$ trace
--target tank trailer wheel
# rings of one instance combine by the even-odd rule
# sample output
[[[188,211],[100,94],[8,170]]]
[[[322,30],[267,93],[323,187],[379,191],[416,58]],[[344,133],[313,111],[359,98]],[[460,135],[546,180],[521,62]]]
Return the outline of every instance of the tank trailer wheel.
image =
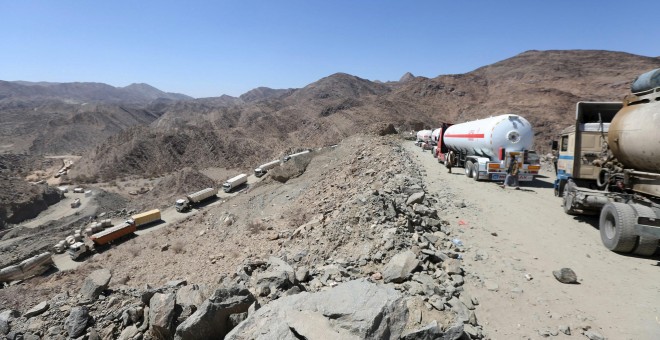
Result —
[[[636,247],[633,252],[634,254],[642,256],[652,256],[656,252],[658,245],[658,239],[652,237],[644,236],[639,236],[639,240]],[[637,213],[637,216],[643,217],[656,218],[656,214],[652,208],[640,204],[636,204],[632,206]]]
[[[602,208],[599,221],[599,228],[602,242],[606,248],[612,251],[626,253],[632,251],[636,244],[637,238],[634,232],[634,225],[636,221],[634,209],[629,205],[617,202],[609,202]]]
[[[472,176],[472,165],[473,167],[472,161],[466,161],[465,166],[465,173],[468,178],[471,178]]]

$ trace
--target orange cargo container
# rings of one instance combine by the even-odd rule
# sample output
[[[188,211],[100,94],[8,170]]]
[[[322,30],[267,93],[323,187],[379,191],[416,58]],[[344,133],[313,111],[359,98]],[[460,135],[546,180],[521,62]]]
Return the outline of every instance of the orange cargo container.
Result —
[[[135,232],[137,228],[135,224],[125,222],[113,227],[107,229],[93,235],[89,238],[97,245],[104,245],[113,241],[121,237]]]

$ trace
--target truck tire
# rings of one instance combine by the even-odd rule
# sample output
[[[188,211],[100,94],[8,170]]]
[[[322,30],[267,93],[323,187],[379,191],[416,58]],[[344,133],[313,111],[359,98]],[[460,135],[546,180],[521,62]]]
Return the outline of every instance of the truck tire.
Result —
[[[472,176],[472,169],[473,165],[472,161],[466,161],[465,164],[465,173],[468,178],[471,178]]]
[[[574,193],[570,192],[564,192],[563,199],[563,206],[564,212],[568,215],[576,215],[577,211],[573,208]]]
[[[602,208],[599,221],[599,228],[602,242],[607,249],[617,252],[627,253],[633,250],[638,239],[634,233],[635,213],[634,209],[628,204],[616,202],[609,202]]]
[[[651,256],[657,251],[658,243],[658,239],[652,237],[644,236],[639,236],[639,240],[635,249],[633,252],[634,254],[642,256]],[[639,204],[634,204],[633,207],[636,212],[638,217],[643,217],[656,218],[656,214],[652,208]]]
[[[435,158],[437,158],[436,150],[437,148],[435,145],[432,149],[432,156]]]
[[[472,167],[472,176],[471,176],[475,181],[479,181],[478,164],[473,164]]]
[[[566,185],[567,181],[566,179],[560,179],[558,183],[558,187],[554,188],[554,192],[555,196],[560,197],[562,197],[564,192],[564,189]]]

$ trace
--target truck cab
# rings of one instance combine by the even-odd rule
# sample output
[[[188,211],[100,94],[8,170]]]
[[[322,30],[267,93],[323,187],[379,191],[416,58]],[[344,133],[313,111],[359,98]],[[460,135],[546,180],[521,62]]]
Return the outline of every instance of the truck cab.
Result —
[[[183,212],[187,211],[190,207],[188,200],[184,199],[177,199],[175,203],[175,208],[177,212]]]
[[[576,120],[574,124],[566,128],[561,132],[557,143],[553,143],[554,150],[557,154],[557,177],[554,184],[554,191],[556,196],[563,196],[564,189],[570,179],[580,186],[596,189],[601,167],[592,163],[604,154],[603,145],[606,145],[609,125],[615,115],[624,105],[620,102],[578,102],[576,106]]]
[[[68,254],[72,260],[76,260],[78,259],[84,254],[88,251],[88,247],[82,242],[77,242],[73,244],[72,244],[67,251]]]

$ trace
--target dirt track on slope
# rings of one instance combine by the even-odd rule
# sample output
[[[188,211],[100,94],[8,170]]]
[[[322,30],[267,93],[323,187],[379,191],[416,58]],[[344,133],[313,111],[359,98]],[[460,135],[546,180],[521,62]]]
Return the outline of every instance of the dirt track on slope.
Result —
[[[556,332],[561,325],[570,326],[573,335],[569,337],[560,332],[556,338],[574,338],[588,328],[610,339],[660,339],[660,267],[659,256],[648,258],[621,255],[607,250],[601,244],[596,217],[575,217],[564,214],[559,197],[554,197],[552,187],[553,173],[547,172],[532,185],[523,185],[522,191],[504,190],[493,182],[477,182],[465,176],[462,170],[455,167],[452,175],[427,152],[423,152],[409,142],[404,142],[407,150],[416,155],[415,160],[426,173],[426,182],[430,192],[438,192],[440,196],[452,196],[465,202],[465,207],[447,206],[444,214],[453,225],[460,225],[460,233],[453,235],[464,243],[466,250],[464,260],[467,270],[473,277],[467,280],[466,289],[479,299],[480,305],[477,316],[489,336],[494,339],[542,338],[540,334],[546,330]],[[577,275],[579,284],[569,285],[558,282],[551,271],[570,266]],[[525,274],[531,274],[532,280],[525,279]]]

